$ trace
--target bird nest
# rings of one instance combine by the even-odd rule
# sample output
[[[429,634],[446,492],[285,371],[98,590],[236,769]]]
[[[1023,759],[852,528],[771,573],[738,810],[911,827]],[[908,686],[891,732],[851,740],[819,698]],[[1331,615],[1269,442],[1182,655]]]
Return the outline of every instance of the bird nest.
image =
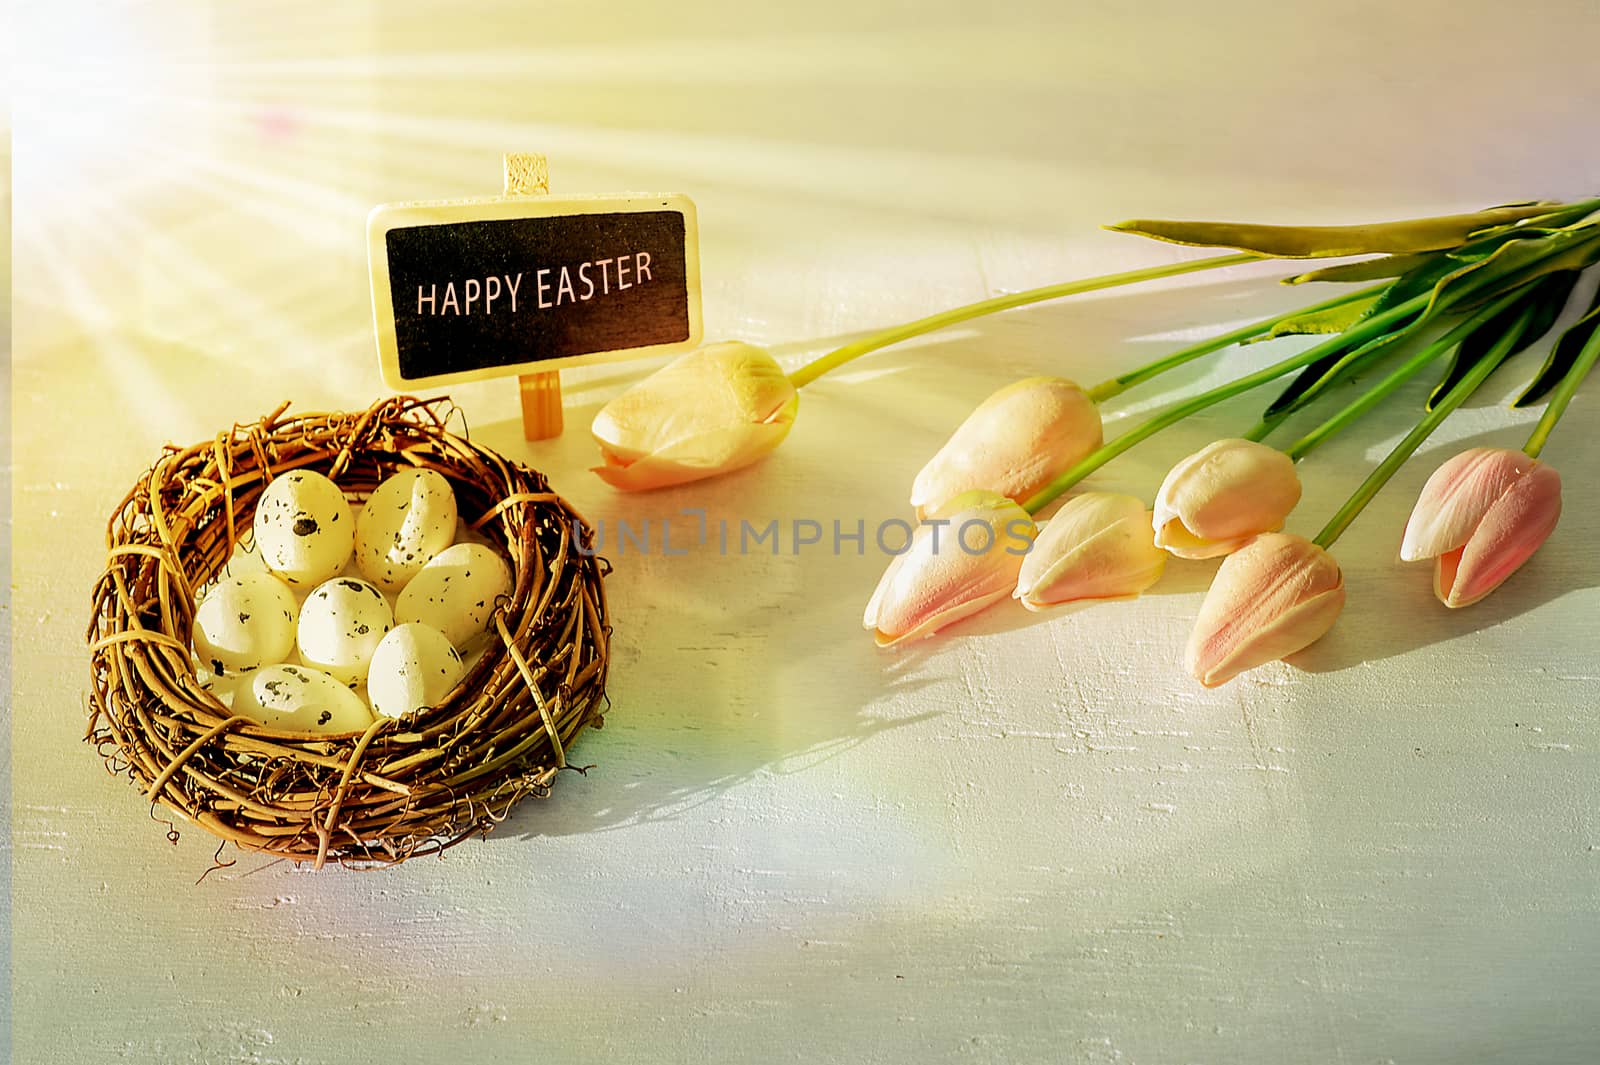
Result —
[[[287,404],[259,421],[182,450],[169,445],[108,521],[108,566],[95,585],[89,635],[92,683],[87,740],[96,746],[110,771],[132,780],[148,798],[241,848],[292,860],[370,867],[435,852],[493,828],[526,795],[546,796],[580,730],[602,724],[610,631],[601,580],[610,567],[592,554],[593,531],[541,474],[447,430],[448,401],[397,397],[355,413],[286,415]],[[345,735],[282,732],[233,713],[197,676],[191,641],[198,589],[217,576],[251,528],[255,503],[274,476],[295,468],[321,471],[358,502],[388,476],[411,465],[435,470],[451,481],[462,515],[506,555],[514,575],[513,592],[498,601],[489,624],[489,647],[440,704]]]

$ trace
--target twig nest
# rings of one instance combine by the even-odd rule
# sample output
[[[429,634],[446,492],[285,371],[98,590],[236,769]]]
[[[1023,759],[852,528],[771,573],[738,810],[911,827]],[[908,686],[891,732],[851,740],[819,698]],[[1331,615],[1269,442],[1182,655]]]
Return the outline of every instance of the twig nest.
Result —
[[[108,528],[108,567],[95,586],[89,632],[92,690],[87,736],[113,773],[125,775],[152,800],[242,848],[315,864],[385,865],[443,849],[495,826],[525,795],[545,795],[581,729],[602,724],[610,629],[601,580],[610,567],[592,554],[593,530],[537,473],[447,430],[449,401],[396,397],[361,412],[288,416],[285,408],[189,448],[169,447],[112,515]],[[306,590],[331,577],[331,560],[296,556],[295,523],[323,520],[356,532],[349,508],[398,471],[428,471],[418,482],[428,491],[435,473],[451,488],[461,516],[490,543],[457,571],[446,561],[450,599],[470,593],[475,625],[487,629],[488,648],[442,693],[430,682],[392,703],[397,716],[371,713],[354,693],[312,693],[282,665],[247,672],[228,701],[202,681],[195,656],[196,591],[213,582],[243,540],[299,575]],[[361,670],[383,639],[355,602],[331,620],[369,629]],[[267,486],[286,471],[305,472],[292,483],[315,486],[287,500],[264,495]],[[427,552],[438,538],[402,530],[402,542]],[[402,665],[428,658],[412,640],[395,657]],[[301,721],[306,706],[328,721]],[[335,715],[349,730],[329,735]],[[275,507],[269,521],[257,512],[266,502]]]

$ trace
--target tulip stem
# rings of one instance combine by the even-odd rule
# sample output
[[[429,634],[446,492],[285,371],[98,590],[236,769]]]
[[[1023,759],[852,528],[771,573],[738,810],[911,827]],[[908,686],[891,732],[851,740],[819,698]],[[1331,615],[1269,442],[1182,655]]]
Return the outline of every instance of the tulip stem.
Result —
[[[1180,350],[1143,366],[1100,383],[1087,390],[1088,398],[1097,403],[1117,395],[1134,386],[1207,354],[1266,333],[1284,321],[1328,310],[1374,296],[1383,291],[1388,285],[1380,285],[1340,295],[1326,301],[1271,317]]]
[[[1065,471],[1021,505],[1031,514],[1036,513],[1100,467],[1156,433],[1204,409],[1315,362],[1330,351],[1352,344],[1362,343],[1369,337],[1385,331],[1392,323],[1422,309],[1432,296],[1425,293],[1362,322],[1341,334],[1274,364],[1177,404],[1105,445]]]
[[[1552,395],[1543,414],[1522,450],[1532,459],[1537,459],[1555,426],[1562,416],[1580,384],[1600,358],[1600,328],[1590,336],[1571,368],[1563,378]]]
[[[1424,347],[1381,381],[1288,448],[1286,454],[1297,462],[1335,434],[1355,421],[1427,366],[1455,347],[1472,331],[1522,298],[1523,292],[1513,291],[1464,319],[1444,334]],[[1276,420],[1269,425],[1276,427]]]
[[[1486,354],[1418,423],[1372,472],[1314,539],[1314,543],[1327,550],[1433,431],[1484,382],[1514,348],[1531,320],[1532,308],[1525,308],[1516,321],[1494,344]]]
[[[799,388],[861,355],[905,340],[985,315],[1021,306],[1077,294],[1210,269],[1259,261],[1261,257],[1253,254],[1240,253],[1193,260],[1068,282],[1008,294],[956,308],[883,330],[838,348],[799,368],[788,375],[794,386]]]

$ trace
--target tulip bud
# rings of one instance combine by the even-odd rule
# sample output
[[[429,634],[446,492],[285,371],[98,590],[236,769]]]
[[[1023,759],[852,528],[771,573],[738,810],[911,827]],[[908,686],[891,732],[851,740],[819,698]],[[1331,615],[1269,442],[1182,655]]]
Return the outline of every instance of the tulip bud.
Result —
[[[1186,668],[1206,687],[1215,687],[1252,668],[1288,656],[1315,642],[1332,627],[1345,602],[1345,589],[1338,563],[1322,548],[1300,536],[1270,532],[1254,539],[1224,559],[1204,600],[1186,651]]]
[[[1560,477],[1554,469],[1512,449],[1472,448],[1444,462],[1426,482],[1406,526],[1400,557],[1406,561],[1436,558],[1435,595],[1449,608],[1468,606],[1492,592],[1531,556],[1556,527],[1562,507]]]
[[[1168,554],[1154,545],[1149,513],[1139,498],[1111,493],[1092,492],[1072,497],[1043,528],[1023,562],[1014,596],[1032,611],[1076,601],[1134,598],[1160,579]]]
[[[1075,383],[1061,378],[1037,377],[1016,382],[993,393],[973,411],[915,478],[910,502],[920,516],[931,513],[962,492],[982,489],[1022,503],[1102,444],[1102,425],[1097,407]]]
[[[625,490],[646,490],[706,478],[750,464],[778,446],[788,433],[797,412],[798,392],[772,357],[762,349],[740,342],[710,344],[682,355],[611,401],[596,415],[591,430],[605,463],[592,471],[613,486]]]
[[[1230,553],[1260,533],[1280,530],[1302,494],[1293,461],[1281,451],[1263,444],[1241,439],[1225,439],[1214,442],[1172,467],[1157,494],[1153,515],[1156,544],[1181,558],[1202,559]]]
[[[864,627],[873,631],[880,647],[916,637],[925,637],[1008,596],[1016,586],[1018,574],[1036,529],[1028,513],[1015,503],[990,492],[975,491],[958,496],[921,521],[907,549],[892,560],[864,611]]]

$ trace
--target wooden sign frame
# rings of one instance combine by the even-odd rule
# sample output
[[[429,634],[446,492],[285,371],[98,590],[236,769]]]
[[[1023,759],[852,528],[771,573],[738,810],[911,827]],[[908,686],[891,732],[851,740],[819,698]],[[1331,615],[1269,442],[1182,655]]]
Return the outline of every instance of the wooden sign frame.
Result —
[[[382,377],[389,387],[402,391],[510,376],[520,376],[526,434],[529,439],[547,438],[561,432],[559,370],[684,351],[700,345],[703,336],[697,219],[693,202],[682,194],[547,195],[543,156],[517,153],[505,156],[505,196],[380,204],[368,215],[367,232],[375,334]],[[455,224],[665,212],[683,215],[683,281],[688,334],[681,339],[525,361],[498,363],[433,374],[406,376],[392,285],[390,235],[396,231]],[[539,267],[566,265],[529,262],[531,274]],[[627,274],[618,273],[619,288],[627,288]],[[634,267],[649,259],[635,256]],[[639,221],[641,226],[671,223]],[[407,326],[415,337],[416,321]],[[525,305],[530,292],[523,290]]]

